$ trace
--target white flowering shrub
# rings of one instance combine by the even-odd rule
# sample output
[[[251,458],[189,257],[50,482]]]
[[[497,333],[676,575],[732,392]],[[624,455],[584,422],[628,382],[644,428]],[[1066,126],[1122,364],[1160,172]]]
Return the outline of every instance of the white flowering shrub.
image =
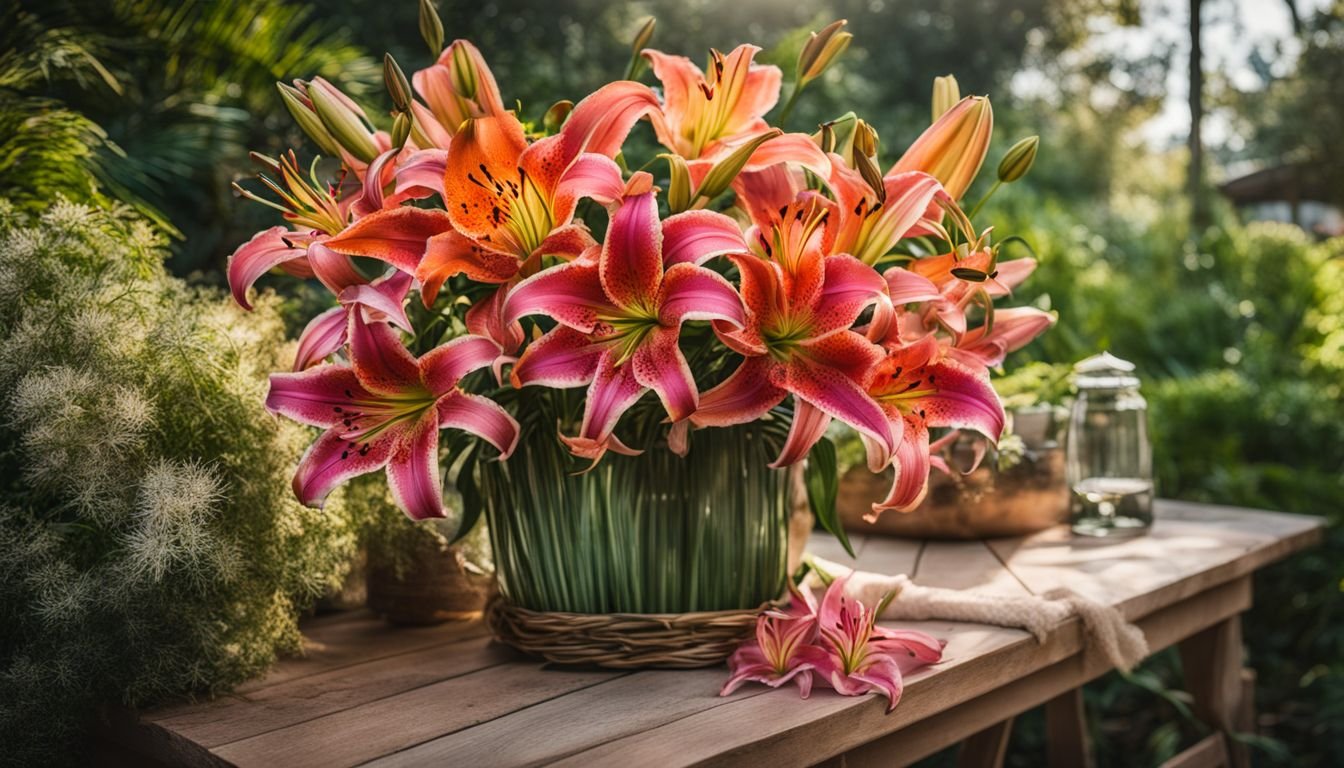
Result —
[[[192,289],[164,273],[162,245],[148,225],[126,214],[59,202],[37,218],[0,201],[0,745],[0,762],[29,765],[78,762],[89,728],[103,703],[148,704],[177,694],[216,692],[262,671],[281,652],[298,648],[298,610],[341,577],[354,547],[354,526],[337,494],[322,512],[294,502],[289,483],[293,462],[310,439],[303,428],[264,413],[265,372],[283,368],[284,332],[275,299],[263,296],[255,312],[245,313],[215,294]]]

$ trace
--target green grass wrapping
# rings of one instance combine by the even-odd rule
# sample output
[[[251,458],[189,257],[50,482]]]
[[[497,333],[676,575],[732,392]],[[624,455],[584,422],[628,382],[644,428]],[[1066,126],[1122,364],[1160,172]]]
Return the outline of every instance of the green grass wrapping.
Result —
[[[656,407],[632,411],[627,418],[644,439],[629,442],[647,448],[641,456],[608,455],[588,473],[557,439],[553,418],[526,419],[517,452],[505,462],[482,462],[477,469],[502,593],[515,604],[534,610],[588,613],[669,613],[750,608],[777,597],[785,587],[790,490],[787,471],[768,468],[784,440],[786,419],[773,418],[747,425],[694,432],[690,454],[683,458],[672,454],[660,438],[666,428]]]

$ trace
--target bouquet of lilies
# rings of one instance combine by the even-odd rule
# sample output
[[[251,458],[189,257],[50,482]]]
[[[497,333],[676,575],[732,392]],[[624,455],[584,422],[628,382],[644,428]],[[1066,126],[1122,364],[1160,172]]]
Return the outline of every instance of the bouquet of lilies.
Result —
[[[390,130],[379,130],[363,108],[322,78],[279,85],[285,103],[318,150],[341,165],[327,176],[292,153],[259,160],[269,195],[239,191],[280,210],[286,223],[259,232],[232,255],[227,272],[235,299],[246,308],[251,286],[271,269],[321,282],[335,300],[303,330],[293,371],[273,374],[266,405],[272,411],[324,430],[304,455],[292,484],[302,503],[316,505],[347,478],[385,468],[394,499],[414,519],[444,515],[440,434],[449,429],[480,437],[506,460],[520,440],[517,390],[586,388],[581,418],[560,425],[559,440],[586,463],[647,449],[623,439],[622,417],[643,399],[663,424],[658,448],[685,454],[696,432],[785,415],[793,420],[774,467],[803,461],[837,420],[859,433],[872,471],[894,468],[894,485],[871,511],[909,510],[922,501],[932,465],[930,429],[969,429],[995,441],[1006,423],[988,371],[1054,322],[1050,313],[994,306],[1035,267],[1032,259],[1002,260],[988,228],[977,230],[960,203],[985,159],[992,129],[991,104],[983,97],[961,98],[951,77],[936,83],[932,123],[885,173],[878,167],[879,136],[853,114],[820,126],[815,133],[789,133],[767,122],[783,88],[781,69],[754,63],[755,45],[711,53],[704,71],[684,57],[647,49],[651,23],[636,42],[629,78],[602,86],[575,104],[562,100],[531,121],[507,105],[480,51],[463,39],[442,47],[442,28],[430,7],[421,27],[438,60],[407,79],[389,56],[384,72],[392,106]],[[799,92],[822,76],[850,39],[839,22],[813,34],[799,57],[782,123]],[[999,184],[1022,176],[1035,155],[1035,137],[1015,145],[999,168]],[[660,145],[641,168],[631,157],[653,139]],[[659,86],[636,80],[647,65]]]

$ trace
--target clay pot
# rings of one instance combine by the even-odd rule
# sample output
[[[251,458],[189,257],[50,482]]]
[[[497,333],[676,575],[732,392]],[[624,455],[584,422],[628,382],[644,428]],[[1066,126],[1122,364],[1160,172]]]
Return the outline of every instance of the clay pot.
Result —
[[[427,546],[418,552],[400,574],[390,565],[371,563],[368,574],[368,607],[393,624],[426,625],[477,617],[484,608],[493,588],[493,575],[481,572],[469,563],[458,549],[451,547],[441,551]]]
[[[885,497],[892,483],[893,469],[877,476],[861,466],[852,467],[842,478],[837,503],[842,522],[847,530],[857,533],[881,533],[913,538],[955,539],[975,539],[1024,535],[1067,521],[1069,510],[1069,494],[1064,472],[1065,461],[1062,447],[1052,445],[1028,453],[1020,463],[1002,472],[995,469],[992,453],[971,475],[951,477],[935,470],[931,477],[929,493],[923,503],[911,513],[885,512],[871,525],[863,520],[872,502]],[[969,450],[959,446],[952,463],[953,467],[970,465]]]

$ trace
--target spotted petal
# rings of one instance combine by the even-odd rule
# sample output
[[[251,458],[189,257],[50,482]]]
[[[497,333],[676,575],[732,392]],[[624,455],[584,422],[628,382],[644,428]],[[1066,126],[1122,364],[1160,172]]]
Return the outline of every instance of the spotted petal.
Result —
[[[420,209],[408,205],[376,212],[359,220],[325,242],[327,246],[338,253],[380,259],[409,274],[414,274],[424,256],[428,241],[434,236],[452,230],[452,222],[444,211]]]
[[[439,426],[436,412],[432,409],[426,411],[406,432],[402,439],[396,441],[388,458],[387,469],[388,486],[396,503],[412,520],[444,517],[438,450],[439,444]]]
[[[693,210],[670,216],[662,222],[662,249],[664,264],[669,267],[681,263],[702,264],[712,258],[728,254],[745,254],[749,252],[740,226],[732,219],[720,213],[703,210]]]
[[[352,443],[333,430],[324,433],[308,448],[301,459],[292,484],[296,496],[305,506],[321,507],[332,490],[351,478],[378,470],[387,464],[401,430],[395,427],[378,439],[362,445]]]
[[[257,233],[246,243],[241,246],[229,257],[227,269],[228,280],[234,300],[245,309],[253,308],[247,297],[248,289],[264,274],[273,268],[287,262],[305,257],[305,249],[294,247],[288,239],[293,233],[285,227],[275,226]]]
[[[480,437],[493,445],[500,453],[500,459],[504,459],[511,455],[518,442],[520,431],[517,421],[498,404],[486,397],[459,392],[453,392],[439,399],[438,406],[439,426],[460,429]]]

